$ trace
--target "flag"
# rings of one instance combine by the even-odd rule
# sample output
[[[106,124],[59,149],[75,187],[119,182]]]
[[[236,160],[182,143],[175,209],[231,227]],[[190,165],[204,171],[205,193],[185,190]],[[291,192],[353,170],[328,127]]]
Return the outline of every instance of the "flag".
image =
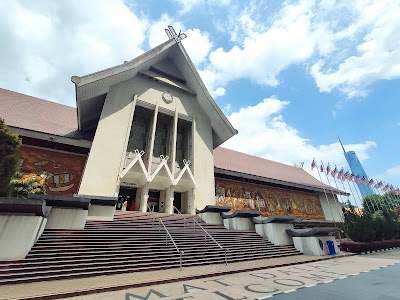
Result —
[[[320,171],[322,173],[324,173],[324,167],[322,163],[321,162]]]
[[[389,188],[389,184],[386,184],[382,189],[383,192],[386,192]]]
[[[350,181],[353,181],[354,177],[354,175],[352,172],[348,177],[349,182]]]
[[[361,182],[364,186],[366,183],[366,179],[364,175],[361,180]]]
[[[355,175],[354,182],[357,183],[358,183],[360,179],[360,177],[358,174],[356,177]]]
[[[372,178],[368,181],[367,186],[371,187],[370,186],[375,183],[374,182],[374,180]]]
[[[394,193],[395,190],[392,184],[390,187],[390,192],[393,193]]]
[[[332,171],[331,174],[332,177],[335,177],[338,171],[337,168],[336,164],[335,167]]]
[[[375,184],[374,188],[377,189],[382,187],[383,185],[382,181],[378,182],[377,184]]]
[[[326,170],[327,176],[330,172],[331,168],[329,162],[326,168]]]
[[[311,170],[313,170],[317,165],[315,161],[315,158],[314,158],[311,164]]]
[[[349,173],[347,170],[342,176],[342,180],[348,180],[349,178]]]
[[[343,180],[343,177],[344,171],[342,167],[338,174],[337,178]]]

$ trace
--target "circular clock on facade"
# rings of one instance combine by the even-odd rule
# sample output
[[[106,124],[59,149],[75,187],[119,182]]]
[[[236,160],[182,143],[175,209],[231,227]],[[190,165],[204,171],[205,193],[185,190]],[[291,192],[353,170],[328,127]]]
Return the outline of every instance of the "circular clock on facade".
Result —
[[[164,102],[168,104],[172,102],[173,100],[173,96],[169,91],[165,91],[162,95],[162,100],[163,98]]]

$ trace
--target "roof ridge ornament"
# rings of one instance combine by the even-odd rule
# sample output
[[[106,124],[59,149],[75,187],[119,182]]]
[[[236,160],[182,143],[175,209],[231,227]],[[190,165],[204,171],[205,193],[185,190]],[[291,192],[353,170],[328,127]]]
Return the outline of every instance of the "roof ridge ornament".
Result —
[[[174,38],[177,43],[181,43],[179,42],[187,37],[187,35],[180,30],[178,35],[173,27],[174,26],[168,25],[168,28],[165,29],[165,31],[170,39]]]

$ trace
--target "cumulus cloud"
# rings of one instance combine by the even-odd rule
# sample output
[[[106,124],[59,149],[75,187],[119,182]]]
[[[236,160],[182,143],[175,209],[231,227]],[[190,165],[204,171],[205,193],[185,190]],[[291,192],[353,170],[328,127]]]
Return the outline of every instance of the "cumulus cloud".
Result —
[[[341,146],[339,142],[329,144],[315,145],[308,139],[301,136],[300,132],[288,124],[284,119],[282,112],[291,102],[280,100],[275,97],[267,98],[255,105],[241,108],[239,111],[231,113],[228,117],[232,125],[240,132],[221,146],[291,165],[305,163],[305,170],[310,171],[310,164],[314,156],[319,164],[321,160],[326,164],[329,162],[331,166],[348,167]],[[365,141],[364,143],[356,144],[345,144],[346,150],[354,150],[357,154],[359,159],[363,161],[369,158],[368,151],[377,145],[372,141]]]
[[[393,167],[388,169],[386,172],[387,175],[391,177],[400,177],[400,165],[397,165]]]
[[[121,1],[106,0],[102,1],[86,1],[70,0],[68,1],[42,1],[38,2],[14,1],[0,1],[0,8],[1,13],[0,24],[0,36],[3,44],[0,50],[0,64],[5,72],[0,72],[0,86],[17,91],[71,105],[75,103],[74,87],[70,80],[71,75],[85,75],[121,63],[125,60],[130,60],[143,52],[143,44],[148,26],[148,20],[139,16],[133,12]]]
[[[223,87],[230,81],[243,78],[249,79],[261,85],[276,86],[282,82],[279,74],[294,63],[304,65],[315,81],[321,92],[330,92],[336,88],[351,98],[367,95],[373,83],[380,80],[388,80],[400,78],[400,43],[397,36],[400,26],[400,2],[393,0],[376,1],[370,0],[346,0],[342,1],[328,0],[318,2],[305,0],[296,2],[284,2],[274,17],[266,18],[262,14],[263,10],[258,8],[261,4],[250,1],[249,5],[238,14],[231,17],[226,24],[234,45],[229,49],[218,48],[210,53],[210,64],[203,72],[214,73],[215,80],[209,85],[211,90]]]
[[[198,28],[190,29],[186,29],[184,25],[180,22],[173,21],[173,18],[166,14],[163,14],[160,19],[152,24],[149,30],[149,43],[150,49],[164,42],[168,39],[166,34],[165,34],[164,30],[168,25],[172,25],[177,31],[181,30],[186,33],[189,38],[183,40],[182,42],[192,61],[196,67],[200,66],[203,61],[205,60],[213,46],[208,33],[206,32],[201,32]]]

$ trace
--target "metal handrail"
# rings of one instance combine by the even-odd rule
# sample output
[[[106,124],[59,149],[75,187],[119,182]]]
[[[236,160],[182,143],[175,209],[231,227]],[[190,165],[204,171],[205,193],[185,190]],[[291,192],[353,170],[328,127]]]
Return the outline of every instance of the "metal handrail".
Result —
[[[225,254],[225,265],[227,265],[227,250],[222,247],[215,239],[215,238],[210,235],[194,218],[193,220],[194,224],[194,228],[195,228],[195,224],[197,224],[206,234],[207,235],[211,238],[211,240],[215,242],[219,248],[223,250]]]
[[[167,238],[168,236],[171,240],[175,248],[180,255],[180,270],[182,270],[182,255],[185,253],[182,251],[180,251],[178,247],[172,237],[165,225],[161,218],[159,220],[159,224],[161,224],[166,232],[167,233],[166,238],[166,247],[167,245]],[[159,228],[160,230],[160,225]]]
[[[173,210],[175,211],[175,210],[181,215],[183,215],[180,211],[176,206],[173,206]],[[186,228],[186,217],[184,217],[184,228]]]

